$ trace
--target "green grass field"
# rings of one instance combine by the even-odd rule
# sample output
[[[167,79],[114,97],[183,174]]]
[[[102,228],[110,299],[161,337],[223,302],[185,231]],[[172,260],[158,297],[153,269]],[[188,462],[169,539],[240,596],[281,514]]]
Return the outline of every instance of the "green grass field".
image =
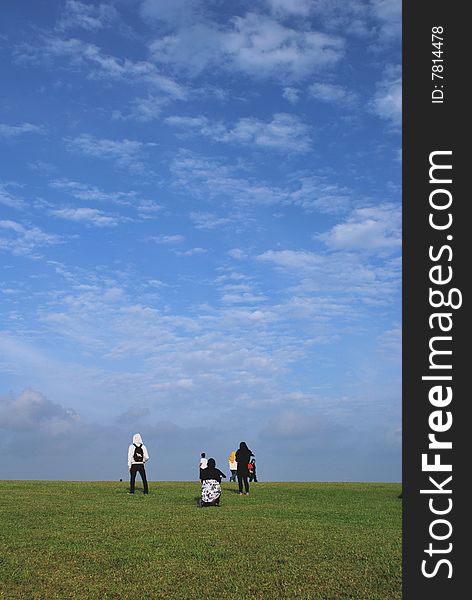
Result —
[[[101,482],[1,481],[0,486],[0,524],[2,539],[0,566],[0,598],[5,599],[96,599],[117,598],[195,600],[238,598],[343,600],[348,599],[384,600],[401,598],[401,505],[399,484],[329,483],[252,483],[250,496],[238,496],[235,484],[224,483],[221,508],[196,508],[199,482],[151,482],[149,496],[142,495],[140,483],[134,496],[127,494],[127,483]]]

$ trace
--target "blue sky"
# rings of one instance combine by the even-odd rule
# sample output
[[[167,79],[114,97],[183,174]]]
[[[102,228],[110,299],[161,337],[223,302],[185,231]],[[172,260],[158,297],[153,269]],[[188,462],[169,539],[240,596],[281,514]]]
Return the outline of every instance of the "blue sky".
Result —
[[[0,418],[3,478],[113,479],[126,476],[126,450],[133,433],[140,431],[150,452],[150,479],[194,479],[199,453],[206,450],[225,470],[227,455],[244,439],[256,454],[261,480],[401,480],[401,5],[398,0],[262,0],[258,2],[178,0],[118,0],[107,2],[20,0],[3,6],[0,33],[2,76],[0,127],[0,253],[1,259]]]

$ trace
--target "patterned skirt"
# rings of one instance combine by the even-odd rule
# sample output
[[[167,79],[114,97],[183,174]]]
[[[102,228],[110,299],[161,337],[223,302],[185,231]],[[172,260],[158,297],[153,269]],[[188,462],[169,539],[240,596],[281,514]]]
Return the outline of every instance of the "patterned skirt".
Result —
[[[217,480],[214,479],[202,480],[202,502],[207,503],[212,503],[219,499],[221,494],[221,489],[220,484]]]

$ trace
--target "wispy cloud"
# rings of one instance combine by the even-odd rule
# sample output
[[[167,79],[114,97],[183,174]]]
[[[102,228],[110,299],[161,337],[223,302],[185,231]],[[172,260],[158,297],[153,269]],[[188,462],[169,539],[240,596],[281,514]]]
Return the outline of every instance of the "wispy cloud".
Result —
[[[299,89],[291,86],[288,86],[283,89],[283,97],[288,100],[291,104],[295,104],[299,101],[300,91]]]
[[[64,191],[81,200],[86,200],[103,201],[126,205],[132,204],[135,199],[136,195],[134,192],[105,192],[97,187],[72,180],[61,178],[53,181],[49,184],[52,188]]]
[[[9,192],[7,188],[8,184],[0,184],[0,203],[11,208],[20,209],[25,208],[25,203],[23,199]]]
[[[367,252],[373,254],[389,253],[399,251],[401,247],[401,211],[399,206],[387,204],[355,209],[345,222],[336,225],[327,233],[319,235],[318,238],[322,240],[332,249],[339,250]]]
[[[77,208],[63,208],[51,210],[50,213],[54,216],[69,221],[80,222],[97,227],[104,227],[115,226],[122,222],[124,218],[114,215],[109,215],[97,209],[84,207]]]
[[[210,66],[216,66],[222,69],[243,72],[255,77],[272,78],[293,81],[302,79],[314,71],[335,65],[344,54],[344,43],[342,38],[315,31],[310,31],[290,28],[269,17],[249,11],[245,16],[233,17],[230,27],[226,28],[201,23],[182,29],[176,34],[155,40],[150,47],[154,60],[196,74]]]
[[[185,239],[184,235],[178,234],[167,235],[165,234],[154,236],[149,236],[148,240],[158,244],[167,245],[173,245],[182,243]]]
[[[61,238],[55,234],[47,233],[35,226],[29,226],[10,220],[0,220],[0,250],[8,251],[14,255],[22,256],[26,256],[34,259],[39,258],[38,249],[56,244],[60,242]]]
[[[141,122],[148,122],[156,120],[159,118],[164,107],[169,104],[170,98],[167,96],[157,96],[149,93],[147,97],[136,98],[132,101],[128,112],[119,111],[117,110],[113,112],[113,118],[119,120],[135,120]]]
[[[280,15],[293,15],[305,17],[308,16],[313,9],[313,0],[266,0],[267,4],[274,13]]]
[[[400,0],[369,0],[369,2],[360,2],[356,0],[265,0],[271,11],[278,19],[303,18],[311,17],[321,21],[326,29],[345,35],[371,39],[373,43],[379,46],[390,43],[401,36],[401,24],[402,4]]]
[[[257,257],[259,261],[270,262],[286,269],[295,269],[295,270],[311,268],[324,264],[324,260],[323,257],[313,252],[302,250],[294,251],[296,250],[268,250]]]
[[[371,0],[371,3],[373,14],[378,20],[379,24],[379,36],[381,43],[387,43],[392,41],[401,37],[402,25],[402,2],[399,0]]]
[[[373,113],[385,120],[395,129],[399,128],[401,124],[402,110],[402,91],[401,66],[388,66],[384,72],[384,76],[377,86],[377,90],[370,104],[370,108]]]
[[[96,186],[64,178],[53,180],[50,184],[51,187],[65,192],[69,194],[73,197],[83,201],[103,202],[132,208],[143,214],[150,214],[158,212],[162,210],[162,206],[155,201],[147,198],[142,198],[138,192],[134,190],[126,191],[106,191]]]
[[[346,106],[353,106],[357,100],[357,95],[341,86],[328,83],[321,83],[313,83],[309,88],[309,93],[311,97],[324,102],[336,104],[340,104]]]
[[[65,4],[62,10],[57,26],[59,30],[64,30],[72,28],[81,28],[90,31],[97,31],[101,29],[112,25],[119,16],[113,5],[103,3],[98,5],[88,4],[75,0],[66,0]]]
[[[26,134],[34,133],[39,134],[44,133],[44,127],[25,122],[20,125],[12,125],[0,123],[0,137],[11,139],[17,138]]]
[[[231,165],[222,164],[216,160],[187,153],[182,153],[172,161],[171,170],[174,176],[174,185],[180,189],[185,190],[196,197],[210,199],[221,197],[231,198],[231,204],[272,204],[284,201],[287,197],[286,192],[275,187],[260,181],[253,181],[238,173],[238,169]]]
[[[143,0],[139,8],[142,18],[147,22],[151,20],[163,21],[174,26],[183,23],[195,21],[200,15],[205,4],[204,0]]]
[[[253,117],[243,118],[237,121],[233,128],[221,123],[212,123],[205,117],[187,117],[171,116],[164,120],[167,124],[181,128],[188,132],[195,131],[202,135],[207,136],[218,142],[231,143],[237,143],[285,152],[306,152],[311,148],[310,127],[303,123],[297,116],[286,113],[274,114],[271,121],[263,121]]]
[[[121,58],[108,54],[103,53],[98,46],[76,38],[65,39],[53,36],[44,36],[41,45],[25,45],[16,49],[16,57],[20,62],[65,61],[75,69],[83,69],[91,79],[124,82],[131,84],[141,83],[171,98],[183,100],[187,97],[187,90],[170,77],[161,73],[154,64],[147,61],[134,61],[127,58]]]
[[[180,250],[174,250],[174,253],[178,256],[182,256],[187,257],[199,255],[204,254],[205,254],[209,251],[205,248],[199,247],[194,247],[187,250],[182,251]]]
[[[120,140],[101,139],[88,134],[82,134],[75,138],[68,138],[65,140],[67,149],[73,152],[77,152],[84,155],[113,161],[118,166],[140,171],[145,168],[141,159],[141,155],[146,148],[155,146],[155,144],[126,139]]]
[[[197,229],[205,230],[209,230],[217,228],[231,223],[231,219],[227,217],[220,217],[215,215],[211,213],[203,212],[191,212],[189,216]]]
[[[258,179],[249,178],[246,170],[240,169],[233,165],[225,165],[216,160],[187,153],[182,153],[171,163],[171,169],[174,176],[174,185],[199,198],[213,199],[218,197],[227,198],[231,205],[265,205],[298,206],[308,212],[317,212],[329,214],[339,214],[348,211],[357,202],[353,191],[336,183],[332,183],[325,177],[295,173],[285,187],[278,186],[271,182]]]
[[[328,316],[327,306],[331,304],[343,305],[346,316],[353,310],[354,300],[366,306],[390,304],[398,292],[401,279],[401,263],[398,254],[400,244],[399,231],[399,211],[391,206],[385,206],[383,210],[369,209],[355,210],[346,223],[334,227],[327,233],[315,237],[326,243],[327,249],[321,252],[305,250],[268,250],[258,255],[255,259],[272,265],[298,283],[290,289],[305,300],[306,304],[316,306],[318,294],[322,293],[327,298],[331,297],[315,314]],[[371,236],[371,241],[361,240],[362,236]]]

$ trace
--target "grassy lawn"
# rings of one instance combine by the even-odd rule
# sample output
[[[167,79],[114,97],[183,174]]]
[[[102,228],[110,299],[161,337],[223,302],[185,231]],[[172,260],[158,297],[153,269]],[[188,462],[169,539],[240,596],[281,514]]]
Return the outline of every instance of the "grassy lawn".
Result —
[[[0,526],[2,549],[0,556],[0,599],[96,599],[117,598],[194,600],[238,598],[342,600],[347,599],[385,600],[401,598],[401,505],[399,484],[330,483],[252,483],[250,496],[238,496],[235,484],[223,483],[222,507],[198,509],[195,504],[200,491],[198,482],[150,482],[150,495],[144,496],[139,482],[135,496],[127,495],[127,483],[93,482],[0,481]]]

